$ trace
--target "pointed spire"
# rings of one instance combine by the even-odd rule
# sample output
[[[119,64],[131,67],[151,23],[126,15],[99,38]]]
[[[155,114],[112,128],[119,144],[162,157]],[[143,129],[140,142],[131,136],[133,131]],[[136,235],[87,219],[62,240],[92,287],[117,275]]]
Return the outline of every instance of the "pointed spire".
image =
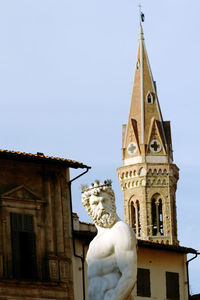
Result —
[[[143,42],[144,44],[144,38],[143,29],[141,24],[140,22],[139,31],[139,41],[140,53],[141,69],[140,73],[141,91],[141,144],[144,145],[144,125],[145,127],[144,120],[144,86],[143,84],[144,72],[143,68],[144,64],[144,56],[143,58],[144,50],[143,52],[144,47]]]
[[[124,126],[123,145],[123,160],[125,164],[136,161],[144,162],[149,152],[148,150],[150,146],[149,135],[152,139],[156,139],[150,131],[150,130],[154,130],[154,134],[159,134],[159,138],[157,135],[157,140],[162,142],[162,151],[160,151],[159,155],[166,155],[165,148],[171,148],[171,145],[167,145],[168,143],[165,129],[165,125],[163,121],[159,103],[154,79],[151,70],[145,45],[143,28],[140,21],[138,39],[138,47],[137,56],[134,79],[131,102],[128,123],[125,130]],[[151,125],[152,123],[152,119],[154,119],[161,124],[159,126],[160,130],[155,131]],[[158,155],[158,152],[150,151],[152,155]],[[131,153],[128,149],[133,149],[133,145],[135,146],[135,150]],[[134,161],[134,157],[138,157]]]
[[[118,169],[118,175],[123,193],[124,203],[124,213],[125,221],[134,228],[138,239],[149,240],[162,243],[178,245],[177,235],[176,212],[176,202],[175,198],[176,186],[179,175],[178,167],[173,163],[170,122],[163,121],[157,95],[156,86],[151,70],[145,45],[142,24],[144,17],[140,8],[140,20],[138,42],[138,47],[135,70],[131,101],[128,121],[127,125],[123,125],[122,136],[122,154],[123,166]],[[159,214],[162,216],[163,222],[159,222]],[[159,204],[156,212],[155,203]]]
[[[138,40],[144,40],[144,36],[142,24],[140,23],[139,29]]]

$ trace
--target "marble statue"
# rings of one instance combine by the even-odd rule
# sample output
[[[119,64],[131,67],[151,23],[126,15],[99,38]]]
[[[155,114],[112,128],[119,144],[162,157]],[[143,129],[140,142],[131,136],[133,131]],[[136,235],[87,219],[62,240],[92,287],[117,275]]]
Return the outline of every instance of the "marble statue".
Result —
[[[115,198],[114,192],[111,185],[111,181],[108,180],[103,183],[97,181],[90,186],[82,186],[82,202],[92,220],[94,221],[97,229],[97,235],[90,243],[86,259],[88,266],[88,300],[126,300],[133,299],[131,293],[136,283],[137,267],[136,238],[134,232],[130,226],[119,218],[116,213]]]

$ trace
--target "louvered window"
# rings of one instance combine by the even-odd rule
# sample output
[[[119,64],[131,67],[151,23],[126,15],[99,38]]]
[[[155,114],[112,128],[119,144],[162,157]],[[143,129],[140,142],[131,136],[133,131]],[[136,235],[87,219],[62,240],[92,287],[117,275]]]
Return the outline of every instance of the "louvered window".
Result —
[[[19,279],[35,279],[37,276],[36,251],[36,239],[34,231],[34,223],[33,216],[28,214],[24,215],[22,214],[12,213],[10,214],[11,226],[11,231],[12,253],[13,275],[14,278]]]
[[[166,272],[166,285],[167,299],[170,300],[178,300],[180,299],[179,286],[179,274],[174,272]]]
[[[138,268],[137,277],[137,296],[146,297],[151,297],[150,279],[150,271],[151,270],[147,269]]]

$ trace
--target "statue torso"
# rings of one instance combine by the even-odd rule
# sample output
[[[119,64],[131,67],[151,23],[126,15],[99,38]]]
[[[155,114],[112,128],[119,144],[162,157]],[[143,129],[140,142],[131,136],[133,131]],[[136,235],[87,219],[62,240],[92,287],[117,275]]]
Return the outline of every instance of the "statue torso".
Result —
[[[88,300],[102,300],[111,299],[110,295],[111,295],[113,289],[116,287],[121,275],[120,271],[117,265],[114,248],[115,246],[115,239],[117,238],[115,230],[116,224],[111,228],[103,230],[99,233],[97,235],[94,239],[90,244],[89,249],[87,254],[88,272],[89,287],[88,290]]]

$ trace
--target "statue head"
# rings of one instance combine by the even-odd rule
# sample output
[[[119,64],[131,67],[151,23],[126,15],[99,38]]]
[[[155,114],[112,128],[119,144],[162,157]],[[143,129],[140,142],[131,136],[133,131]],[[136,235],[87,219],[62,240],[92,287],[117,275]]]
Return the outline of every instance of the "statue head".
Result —
[[[112,184],[111,180],[107,180],[102,183],[100,183],[97,179],[96,182],[91,184],[88,188],[86,185],[82,186],[82,203],[89,215],[96,225],[106,228],[109,228],[113,226],[116,221],[117,218],[115,202],[115,197],[114,192],[112,188]]]

